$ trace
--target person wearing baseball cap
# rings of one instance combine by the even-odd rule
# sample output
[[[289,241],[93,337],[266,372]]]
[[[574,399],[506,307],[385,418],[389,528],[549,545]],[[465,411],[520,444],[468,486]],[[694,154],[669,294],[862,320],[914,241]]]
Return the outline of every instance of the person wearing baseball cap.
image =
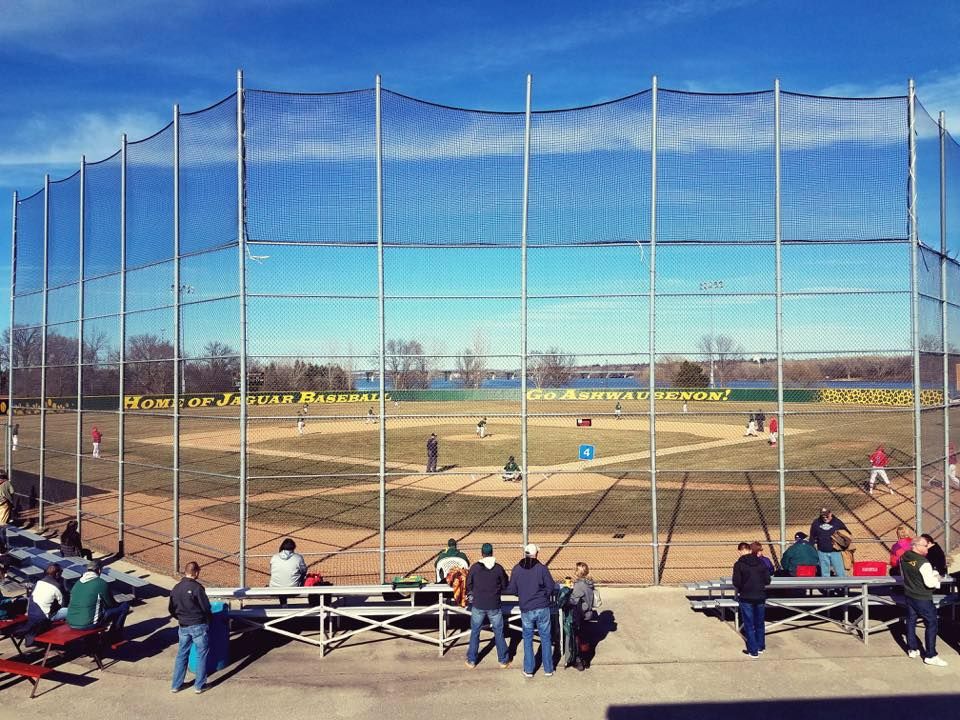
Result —
[[[523,675],[532,679],[535,668],[535,657],[533,649],[533,635],[535,630],[539,632],[544,676],[551,677],[555,671],[552,653],[551,622],[551,599],[555,584],[550,572],[538,559],[539,548],[533,542],[524,546],[524,558],[513,568],[506,594],[518,596],[521,615],[524,655],[523,662]]]
[[[830,509],[826,507],[822,507],[818,518],[811,524],[809,542],[815,547],[818,552],[821,577],[830,577],[832,568],[837,577],[845,577],[846,573],[841,553],[834,547],[833,536],[839,530],[849,533],[847,526],[840,519],[835,517]]]
[[[489,621],[493,633],[500,669],[507,669],[510,665],[510,659],[504,635],[504,623],[501,605],[501,595],[506,589],[509,581],[504,567],[495,561],[492,543],[484,543],[481,548],[481,559],[470,567],[466,582],[468,597],[471,603],[471,626],[466,661],[466,666],[472,670],[478,662],[480,631],[485,619]]]
[[[797,568],[800,566],[819,566],[819,556],[817,551],[811,544],[807,542],[807,534],[799,530],[795,535],[795,542],[783,553],[780,564],[783,571],[791,577],[797,577]]]

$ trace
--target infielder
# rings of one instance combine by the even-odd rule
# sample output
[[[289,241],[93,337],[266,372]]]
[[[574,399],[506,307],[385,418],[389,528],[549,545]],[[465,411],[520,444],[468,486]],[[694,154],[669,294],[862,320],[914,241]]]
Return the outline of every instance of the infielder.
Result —
[[[485,416],[476,424],[476,433],[481,439],[485,437],[486,433],[486,424],[487,422]]]
[[[92,447],[92,458],[101,458],[100,449],[102,438],[102,434],[95,425],[93,426],[91,431]]]
[[[774,417],[771,417],[768,427],[769,427],[769,439],[768,441],[771,446],[776,446],[778,439],[778,421],[775,415]]]
[[[879,445],[873,454],[868,457],[871,463],[871,471],[868,482],[869,490],[869,494],[873,496],[874,487],[878,476],[886,485],[890,494],[894,494],[890,482],[885,469],[889,461],[889,456],[885,453],[883,445]]]
[[[618,420],[622,419],[622,406],[619,400],[617,401],[614,411],[615,417]]]
[[[305,431],[305,419],[302,415],[298,416],[297,423],[297,430],[299,435],[304,435]]]

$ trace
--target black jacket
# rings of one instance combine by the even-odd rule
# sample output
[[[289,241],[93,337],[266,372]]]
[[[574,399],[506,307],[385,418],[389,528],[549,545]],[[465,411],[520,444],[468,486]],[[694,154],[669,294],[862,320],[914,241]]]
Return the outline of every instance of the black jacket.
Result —
[[[487,610],[499,609],[501,605],[501,594],[506,590],[508,583],[508,578],[504,568],[498,563],[494,563],[492,568],[488,569],[481,560],[471,566],[467,578],[467,593],[472,596],[472,606],[478,609]]]
[[[832,542],[833,534],[838,530],[849,532],[848,528],[842,521],[835,517],[828,523],[819,518],[814,521],[811,526],[809,536],[809,541],[819,552],[835,552]]]
[[[171,591],[168,607],[169,614],[177,619],[181,627],[186,627],[209,623],[211,618],[211,607],[203,586],[196,580],[185,576]]]
[[[935,571],[942,576],[947,575],[947,564],[945,555],[941,547],[935,542],[929,549],[926,557]]]
[[[751,554],[740,556],[733,568],[733,583],[741,600],[750,601],[766,601],[766,587],[771,581],[770,572],[760,558]]]

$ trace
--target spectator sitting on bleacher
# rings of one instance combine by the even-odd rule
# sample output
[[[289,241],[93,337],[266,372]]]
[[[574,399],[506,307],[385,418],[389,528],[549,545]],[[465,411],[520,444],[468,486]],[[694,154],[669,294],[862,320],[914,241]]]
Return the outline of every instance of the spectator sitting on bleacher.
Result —
[[[889,560],[890,570],[890,575],[895,576],[900,575],[899,561],[902,555],[912,548],[912,538],[908,529],[903,525],[899,525],[896,529],[897,542],[891,547]]]
[[[87,563],[87,570],[73,587],[66,620],[71,628],[81,630],[109,624],[112,633],[119,635],[123,628],[129,608],[129,602],[116,603],[111,593],[107,582],[100,577],[101,565],[96,560]]]
[[[443,560],[450,557],[458,557],[462,559],[467,563],[467,567],[469,567],[469,560],[466,554],[458,549],[456,539],[450,538],[447,542],[447,547],[439,552],[435,561],[435,568]]]
[[[89,561],[93,560],[92,552],[88,549],[82,547],[82,540],[78,528],[78,524],[76,520],[69,521],[60,538],[60,552],[63,557],[82,557]]]
[[[812,545],[807,542],[807,534],[799,530],[795,535],[795,542],[783,554],[781,560],[781,568],[787,576],[793,577],[797,577],[797,567],[802,565],[809,566],[819,566],[819,556],[816,549]]]
[[[67,617],[67,595],[62,582],[62,569],[52,562],[46,569],[44,574],[37,582],[30,596],[27,607],[28,622],[26,627],[21,631],[28,645],[33,645],[34,637],[49,628],[51,622],[61,621]]]
[[[297,546],[292,538],[285,538],[280,545],[278,553],[272,556],[270,563],[270,576],[269,587],[303,587],[307,572],[307,567],[303,556],[295,552]],[[286,606],[286,598],[280,597],[280,606]]]
[[[771,576],[775,575],[776,570],[775,566],[772,560],[763,554],[765,553],[761,547],[758,557],[767,569]]]

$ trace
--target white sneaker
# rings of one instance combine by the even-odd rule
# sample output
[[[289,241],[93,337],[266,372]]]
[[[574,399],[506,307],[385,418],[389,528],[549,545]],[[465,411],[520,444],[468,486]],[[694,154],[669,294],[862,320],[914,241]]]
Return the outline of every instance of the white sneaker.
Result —
[[[908,650],[907,656],[910,658],[919,658],[920,656],[920,651],[917,649],[913,650]]]
[[[924,659],[924,663],[930,665],[941,667],[945,667],[949,664],[943,660],[938,656],[932,656]]]

